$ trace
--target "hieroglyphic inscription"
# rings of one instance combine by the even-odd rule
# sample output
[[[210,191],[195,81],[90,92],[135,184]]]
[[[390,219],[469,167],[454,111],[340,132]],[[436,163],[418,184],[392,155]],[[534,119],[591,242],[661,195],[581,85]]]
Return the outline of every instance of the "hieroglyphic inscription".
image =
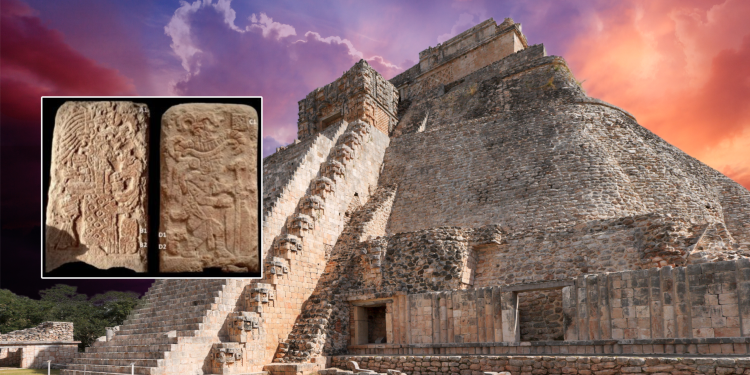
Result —
[[[147,228],[146,206],[147,202],[147,126],[149,115],[147,105],[128,102],[66,102],[58,111],[55,119],[46,224],[46,270],[50,271],[68,262],[82,261],[100,268],[124,267],[139,271],[146,271],[146,249],[140,247],[138,239],[139,228]]]
[[[258,119],[257,112],[250,106],[223,104],[183,104],[171,108],[163,115],[161,144],[162,150],[160,231],[166,233],[166,247],[160,250],[160,268],[162,272],[197,272],[209,267],[220,267],[226,272],[255,272],[260,270],[258,247],[258,180],[257,175]]]

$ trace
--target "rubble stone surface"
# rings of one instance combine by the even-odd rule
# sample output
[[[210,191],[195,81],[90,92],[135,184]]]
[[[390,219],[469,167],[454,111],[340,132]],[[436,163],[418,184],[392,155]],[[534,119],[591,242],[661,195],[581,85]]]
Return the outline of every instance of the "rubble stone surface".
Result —
[[[79,341],[74,341],[73,334],[73,323],[67,322],[43,322],[36,327],[0,334],[0,367],[46,368],[48,360],[53,364],[52,368],[59,368],[73,361],[78,350]]]

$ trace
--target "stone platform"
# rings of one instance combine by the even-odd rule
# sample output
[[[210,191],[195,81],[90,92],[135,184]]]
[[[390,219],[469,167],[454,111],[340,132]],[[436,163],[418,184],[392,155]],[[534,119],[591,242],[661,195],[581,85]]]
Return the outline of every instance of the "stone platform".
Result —
[[[346,368],[349,361],[357,362],[360,368],[384,373],[388,370],[397,370],[410,375],[482,375],[486,372],[494,372],[509,371],[512,375],[527,374],[557,374],[608,375],[632,373],[648,373],[682,375],[697,374],[750,374],[750,357],[740,358],[714,358],[702,357],[694,358],[676,357],[650,358],[603,356],[499,356],[473,355],[471,356],[336,356],[331,359],[332,366],[339,368]]]

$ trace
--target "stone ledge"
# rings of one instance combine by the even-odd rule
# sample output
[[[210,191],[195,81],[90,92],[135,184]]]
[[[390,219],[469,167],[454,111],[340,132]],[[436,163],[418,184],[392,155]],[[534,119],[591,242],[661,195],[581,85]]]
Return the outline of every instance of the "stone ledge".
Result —
[[[77,345],[81,343],[81,341],[23,341],[5,341],[0,343],[0,347],[9,346],[23,346],[44,345]]]
[[[596,98],[587,97],[585,98],[576,99],[572,102],[575,104],[588,104],[605,106],[619,111],[634,120],[637,121],[635,117],[631,114],[623,109],[619,107]]]
[[[348,348],[353,349],[373,349],[386,348],[390,349],[405,348],[457,348],[480,347],[506,347],[529,346],[581,346],[604,345],[670,345],[725,344],[745,344],[750,343],[750,337],[727,337],[725,338],[674,338],[652,339],[614,340],[594,340],[572,341],[543,341],[521,342],[486,342],[464,343],[445,343],[423,344],[379,344],[349,345]]]
[[[362,355],[360,356],[336,356],[332,358],[333,366],[337,368],[350,361],[356,361],[362,369],[384,372],[393,369],[410,375],[443,374],[481,375],[487,372],[507,371],[514,375],[521,374],[583,374],[614,375],[624,373],[653,373],[679,375],[715,374],[719,375],[740,374],[750,374],[750,358],[730,358],[725,356],[708,358],[689,358],[673,356],[665,358],[648,358],[629,356],[582,356],[574,355],[560,356],[538,355],[472,355],[384,356]]]

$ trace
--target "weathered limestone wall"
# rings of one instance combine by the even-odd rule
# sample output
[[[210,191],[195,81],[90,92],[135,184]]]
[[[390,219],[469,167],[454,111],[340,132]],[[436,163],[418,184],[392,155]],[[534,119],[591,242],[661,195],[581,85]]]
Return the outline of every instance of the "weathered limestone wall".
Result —
[[[581,349],[577,353],[605,353],[626,354],[636,349],[628,345],[673,345],[672,353],[704,353],[696,350],[702,345],[729,345],[731,352],[724,354],[744,354],[750,337],[750,259],[741,259],[736,261],[715,262],[676,268],[671,267],[580,276],[576,279],[462,290],[455,290],[415,294],[393,293],[378,293],[364,294],[353,291],[339,295],[336,299],[344,299],[354,306],[386,306],[386,324],[390,328],[387,343],[363,345],[352,331],[349,352],[375,354],[455,354],[464,349],[523,347],[523,328],[524,314],[533,313],[531,304],[524,310],[519,302],[524,294],[542,296],[536,291],[545,291],[544,306],[538,310],[551,310],[564,320],[556,330],[531,332],[531,338],[537,340],[536,347],[561,346],[550,339],[564,339],[567,345],[590,346],[603,345],[608,348]],[[528,353],[576,353],[561,349],[542,348]],[[476,353],[510,353],[506,349],[493,349]],[[556,295],[560,299],[550,301],[550,295]],[[511,353],[525,353],[516,348]]]
[[[577,318],[566,329],[566,340],[629,339],[670,338],[704,338],[749,336],[750,330],[750,259],[741,259],[737,261],[715,262],[676,268],[667,267],[656,269],[581,276],[576,280],[576,290],[570,290],[571,305],[576,300]]]
[[[556,259],[570,264],[559,268],[551,261],[542,266],[569,272],[614,271],[726,259],[750,255],[750,246],[746,241],[750,192],[653,135],[620,109],[585,96],[560,57],[543,57],[543,46],[534,47],[515,53],[438,90],[413,98],[401,117],[387,153],[382,182],[400,185],[386,232],[397,233],[442,226],[478,227],[489,224],[500,224],[509,241],[508,257],[515,262],[494,262],[493,266],[513,266],[527,274],[535,270],[514,259],[537,255],[540,247],[557,254]],[[653,214],[658,217],[646,219],[668,231],[667,241],[649,227],[631,228],[628,220]],[[476,270],[494,278],[514,276],[505,282],[523,281],[524,274]],[[565,246],[554,249],[544,246],[547,241],[566,241],[581,249],[570,254]],[[587,251],[574,236],[582,234],[588,237]],[[616,234],[606,220],[624,231]],[[710,241],[710,245],[695,244],[691,240]],[[657,242],[647,240],[650,233],[656,236]],[[670,229],[671,220],[679,229]]]
[[[518,297],[519,303],[518,307],[519,313],[520,335],[521,341],[539,341],[562,340],[564,339],[563,305],[562,290],[558,289],[556,290],[542,291],[536,291],[524,293],[520,293]]]
[[[73,323],[69,322],[44,322],[35,327],[11,332],[4,334],[0,334],[0,342],[15,341],[73,341]]]
[[[303,304],[310,298],[316,287],[337,242],[351,213],[348,209],[361,206],[352,202],[366,202],[375,190],[384,153],[389,143],[389,137],[363,121],[356,121],[348,124],[345,132],[338,140],[327,161],[322,165],[317,178],[313,180],[305,196],[300,199],[297,209],[287,220],[286,228],[275,238],[274,250],[266,254],[267,272],[265,283],[270,283],[275,293],[275,303],[263,307],[263,323],[266,334],[263,339],[263,360],[248,368],[253,371],[260,371],[263,365],[271,362],[276,357],[278,362],[285,354],[278,355],[276,350],[286,344],[287,338],[293,339],[292,331],[298,316],[303,313]],[[325,343],[317,339],[308,341],[315,346],[321,346]]]
[[[313,179],[318,173],[322,164],[328,157],[332,148],[346,129],[346,123],[337,123],[312,137],[298,143],[290,145],[263,160],[263,246],[262,244],[263,254],[268,254],[275,238],[281,231],[285,224],[287,219],[295,210],[299,201],[306,193]]]
[[[36,327],[22,330],[15,331],[0,335],[0,366],[28,368],[46,368],[48,360],[56,364],[66,364],[71,362],[77,352],[79,342],[73,340],[73,323],[67,322],[43,322]]]
[[[521,31],[520,24],[516,24],[509,18],[498,26],[493,19],[489,19],[435,47],[431,47],[419,53],[420,63],[390,80],[399,90],[402,99],[410,99],[438,86],[447,84],[463,77],[502,58],[520,50],[526,47],[526,41]]]
[[[564,232],[548,233],[541,230],[503,233],[501,243],[476,249],[477,256],[481,261],[476,268],[475,287],[543,280],[570,278],[589,273],[611,272],[667,266],[679,266],[687,264],[736,259],[750,254],[747,250],[735,249],[730,241],[720,236],[708,236],[721,224],[692,223],[680,217],[671,217],[659,214],[629,216],[611,220],[598,220],[579,225]]]
[[[308,94],[306,98],[299,102],[298,139],[303,140],[325,129],[330,125],[342,120],[349,122],[361,120],[371,125],[387,136],[396,124],[396,110],[399,99],[399,94],[395,87],[377,72],[364,60],[360,60],[340,78],[333,82]]]
[[[304,312],[296,321],[287,341],[279,345],[276,362],[300,362],[311,361],[323,354],[333,353],[345,353],[350,341],[350,332],[357,328],[351,322],[356,321],[355,312],[344,299],[330,297],[360,286],[363,282],[369,285],[375,285],[382,280],[380,270],[386,244],[379,246],[373,244],[365,255],[359,246],[363,240],[371,236],[384,234],[385,220],[388,216],[396,191],[396,186],[383,186],[373,192],[365,203],[350,214],[350,219],[332,250],[325,269],[313,293],[302,308]],[[274,373],[281,370],[285,367],[274,367]],[[364,269],[363,273],[358,273],[360,266]],[[387,335],[393,333],[387,329]],[[355,275],[360,277],[348,278]]]
[[[361,368],[384,373],[389,369],[395,369],[411,375],[444,374],[481,375],[485,372],[496,372],[509,371],[512,375],[527,374],[586,374],[609,375],[625,373],[654,373],[679,375],[702,374],[750,374],[750,358],[686,358],[678,357],[656,358],[619,357],[595,356],[591,357],[565,356],[505,356],[469,355],[455,356],[337,356],[332,358],[332,367],[347,369],[349,361],[356,361]]]
[[[5,367],[20,367],[21,358],[22,352],[22,347],[0,347],[0,366]]]
[[[428,125],[432,128],[448,120],[445,125],[452,126],[460,120],[467,121],[510,110],[510,102],[500,107],[493,106],[486,108],[482,111],[467,114],[464,106],[454,107],[443,106],[442,97],[461,85],[468,82],[468,89],[462,90],[461,100],[473,100],[480,87],[479,83],[495,76],[499,78],[510,77],[527,69],[529,63],[539,60],[534,66],[541,65],[554,61],[554,57],[543,59],[547,55],[544,46],[540,44],[531,46],[503,58],[462,78],[428,90],[424,90],[417,95],[410,97],[402,97],[398,110],[399,123],[394,131],[393,136],[397,137],[406,134],[416,133],[422,124]],[[529,100],[526,104],[536,108],[538,103]],[[398,76],[390,81],[398,86]],[[506,101],[511,97],[506,94]],[[451,110],[461,110],[455,113]],[[433,112],[432,116],[426,115]]]

